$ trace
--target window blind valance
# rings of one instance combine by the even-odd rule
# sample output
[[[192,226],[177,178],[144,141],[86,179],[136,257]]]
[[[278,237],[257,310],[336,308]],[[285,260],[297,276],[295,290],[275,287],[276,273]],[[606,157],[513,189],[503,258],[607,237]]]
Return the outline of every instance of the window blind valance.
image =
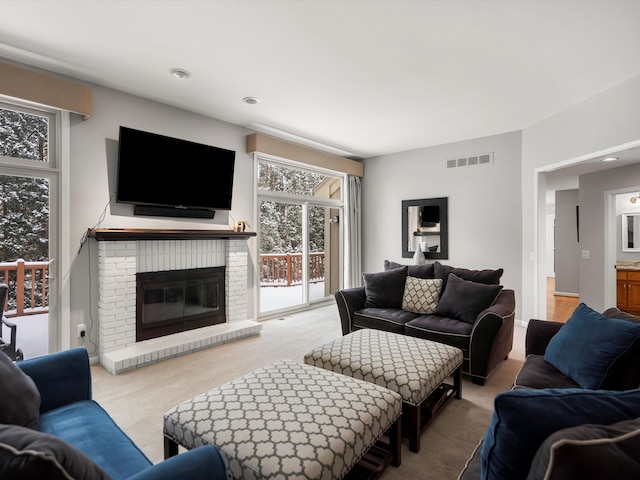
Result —
[[[246,147],[247,153],[253,153],[257,152],[287,159],[293,160],[317,167],[325,168],[330,170],[360,177],[364,176],[364,164],[360,162],[306,147],[273,137],[258,133],[254,133],[246,136]]]
[[[8,63],[0,62],[0,94],[41,104],[80,114],[86,119],[90,118],[93,114],[93,91],[91,87],[67,80],[24,68]]]

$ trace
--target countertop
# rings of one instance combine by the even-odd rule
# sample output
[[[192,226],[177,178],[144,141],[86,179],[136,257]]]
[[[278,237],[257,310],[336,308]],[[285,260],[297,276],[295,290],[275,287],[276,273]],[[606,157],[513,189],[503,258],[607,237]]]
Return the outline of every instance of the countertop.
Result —
[[[636,270],[640,271],[640,261],[636,262],[628,261],[617,261],[616,264],[616,269],[627,270]]]

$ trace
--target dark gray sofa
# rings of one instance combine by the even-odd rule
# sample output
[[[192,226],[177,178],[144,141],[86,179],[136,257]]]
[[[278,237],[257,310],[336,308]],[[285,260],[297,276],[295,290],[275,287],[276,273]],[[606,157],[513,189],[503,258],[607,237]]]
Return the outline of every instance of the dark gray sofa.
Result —
[[[365,286],[341,290],[335,293],[336,300],[340,316],[343,335],[362,328],[371,328],[409,335],[451,345],[461,349],[464,355],[463,373],[471,377],[474,383],[482,385],[498,365],[507,358],[512,348],[515,310],[515,291],[498,286],[503,270],[471,270],[453,267],[436,262],[432,264],[404,266],[393,262],[385,261],[385,271],[375,274],[364,274]],[[422,314],[404,310],[397,298],[402,298],[407,276],[422,279],[442,279],[441,302],[433,314]],[[445,303],[451,308],[445,309]]]
[[[636,339],[624,353],[617,357],[600,389],[586,389],[545,360],[545,353],[550,342],[565,324],[560,322],[532,319],[528,324],[525,342],[526,359],[515,379],[512,391],[525,396],[516,400],[516,408],[526,409],[522,402],[532,400],[536,402],[559,401],[545,405],[539,402],[538,408],[544,417],[564,417],[561,421],[572,422],[574,411],[582,409],[600,416],[610,407],[609,400],[615,404],[615,414],[625,419],[615,423],[608,422],[603,418],[591,420],[584,424],[552,428],[553,433],[543,440],[531,462],[527,480],[547,478],[562,480],[578,478],[640,478],[640,439],[640,340]],[[486,436],[476,448],[457,480],[481,480],[483,442],[488,441]],[[604,310],[603,315],[608,318],[640,323],[640,319],[615,308]],[[551,421],[536,416],[527,418],[526,423],[534,425]],[[505,416],[498,414],[498,421],[504,422]],[[508,447],[517,450],[518,445],[514,443]],[[518,437],[516,433],[511,433],[512,439]],[[619,394],[627,398],[613,398]],[[539,399],[533,396],[540,391]],[[567,412],[558,411],[564,408]]]

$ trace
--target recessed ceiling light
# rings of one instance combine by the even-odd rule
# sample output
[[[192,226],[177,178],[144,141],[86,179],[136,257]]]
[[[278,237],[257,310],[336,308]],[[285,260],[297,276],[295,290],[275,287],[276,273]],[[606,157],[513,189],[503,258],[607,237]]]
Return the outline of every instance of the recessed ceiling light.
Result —
[[[243,102],[251,105],[254,105],[260,102],[260,101],[258,98],[254,97],[244,97],[243,100]]]
[[[181,79],[189,78],[191,75],[189,71],[179,68],[172,68],[169,72],[170,75],[176,78]]]
[[[618,157],[607,157],[602,159],[603,162],[609,162],[618,160]]]

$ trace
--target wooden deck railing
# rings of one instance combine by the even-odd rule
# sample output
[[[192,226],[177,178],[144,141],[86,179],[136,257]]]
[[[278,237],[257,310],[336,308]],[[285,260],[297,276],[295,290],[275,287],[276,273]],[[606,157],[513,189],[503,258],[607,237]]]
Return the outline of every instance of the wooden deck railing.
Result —
[[[302,283],[302,254],[271,254],[267,255],[260,255],[260,286],[287,286],[298,285]],[[310,283],[316,283],[324,281],[324,252],[310,254],[309,277]]]
[[[0,283],[7,283],[9,287],[9,294],[4,308],[6,317],[21,316],[48,312],[48,272],[49,262],[26,262],[21,259],[15,262],[0,262]],[[260,255],[260,286],[285,286],[300,285],[302,281],[302,254],[272,254],[268,255]],[[310,284],[324,281],[325,270],[324,266],[325,256],[324,252],[310,254],[309,277]]]
[[[49,262],[28,262],[21,259],[14,262],[0,262],[0,283],[6,283],[9,287],[8,296],[4,306],[5,314],[8,317],[21,316],[48,312],[48,272]]]

